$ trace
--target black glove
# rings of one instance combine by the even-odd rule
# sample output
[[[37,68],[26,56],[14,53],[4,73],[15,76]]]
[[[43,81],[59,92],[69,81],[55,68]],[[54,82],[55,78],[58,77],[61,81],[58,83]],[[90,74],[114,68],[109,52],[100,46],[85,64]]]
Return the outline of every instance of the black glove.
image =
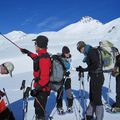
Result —
[[[80,72],[84,72],[84,68],[83,68],[80,66],[79,65],[76,69],[76,71],[82,73]]]
[[[39,92],[35,89],[31,90],[31,91],[30,95],[34,97],[36,97],[38,93]]]
[[[70,73],[69,71],[67,72],[65,72],[65,76],[68,77],[69,77]]]
[[[31,96],[36,97],[41,90],[42,92],[42,88],[38,83],[36,87],[36,88],[30,91],[32,92],[31,93],[30,92]]]
[[[0,90],[0,97],[1,97],[5,96],[5,93]]]
[[[26,49],[20,48],[22,49],[20,49],[23,54],[29,54],[27,53],[31,52]]]

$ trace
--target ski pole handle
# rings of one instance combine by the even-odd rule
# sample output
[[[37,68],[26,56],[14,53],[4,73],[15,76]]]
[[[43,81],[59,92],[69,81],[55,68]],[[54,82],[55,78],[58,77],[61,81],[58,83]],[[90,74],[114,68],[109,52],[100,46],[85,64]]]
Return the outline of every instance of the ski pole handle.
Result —
[[[20,47],[8,38],[0,32],[0,34],[10,42],[16,46],[17,48],[22,49]]]
[[[20,88],[20,90],[26,89],[25,88],[25,84],[26,80],[24,80],[23,79],[22,84]]]

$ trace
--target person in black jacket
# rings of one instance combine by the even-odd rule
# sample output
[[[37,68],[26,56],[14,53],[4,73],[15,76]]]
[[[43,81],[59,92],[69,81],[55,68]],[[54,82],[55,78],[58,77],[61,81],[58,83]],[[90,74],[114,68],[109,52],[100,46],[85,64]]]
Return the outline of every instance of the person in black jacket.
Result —
[[[116,101],[112,106],[112,111],[116,112],[120,112],[120,55],[118,51],[118,55],[116,57],[116,62],[114,68],[112,72],[112,75],[116,77]]]
[[[91,120],[93,119],[93,115],[95,111],[96,119],[97,120],[103,120],[104,112],[101,96],[102,94],[102,86],[104,82],[104,77],[102,68],[102,64],[98,50],[89,45],[86,45],[83,41],[79,41],[77,44],[77,49],[79,52],[84,54],[85,56],[84,60],[82,61],[85,62],[86,62],[88,66],[86,67],[88,68],[83,68],[80,66],[76,68],[76,71],[81,72],[79,73],[88,71],[90,78],[90,87],[89,96],[90,102],[87,108],[86,114],[86,118],[87,120]]]

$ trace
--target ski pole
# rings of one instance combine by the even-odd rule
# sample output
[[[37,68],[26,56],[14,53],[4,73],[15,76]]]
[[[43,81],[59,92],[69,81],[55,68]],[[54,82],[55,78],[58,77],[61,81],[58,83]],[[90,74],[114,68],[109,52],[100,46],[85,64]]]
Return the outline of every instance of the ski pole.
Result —
[[[11,116],[12,116],[12,120],[16,120],[15,119],[12,109],[11,105],[8,98],[7,94],[5,90],[5,88],[3,88],[3,90],[5,94],[6,99],[9,107],[9,109],[11,113],[10,117]]]
[[[2,36],[8,40],[10,42],[16,46],[17,48],[21,49],[17,44],[12,41],[0,32],[1,36]]]
[[[61,87],[62,87],[62,88],[59,94],[58,99],[59,100],[62,94],[63,90],[63,85],[64,85],[66,80],[68,77],[63,78],[65,79]],[[54,115],[55,115],[55,114],[57,110],[56,108],[53,112],[52,110],[52,112],[49,116],[49,119],[52,120]],[[55,107],[56,105],[58,103],[55,103]]]
[[[110,86],[111,88],[110,83],[111,85],[111,74],[110,72],[109,81],[108,89],[107,98],[107,104],[110,105],[109,103],[109,99],[111,90]]]
[[[86,106],[85,101],[85,93],[84,80],[84,72],[80,73],[82,72],[79,72],[79,79],[80,83],[79,94],[79,101],[81,101],[81,103],[83,99],[83,117],[85,117]],[[81,93],[81,88],[82,90],[81,86],[82,84],[83,90]],[[79,107],[79,114],[80,112],[80,105]]]
[[[82,74],[81,77],[82,81],[81,79],[82,83],[83,89],[83,99],[84,105],[83,103],[84,107],[84,116],[83,116],[85,119],[85,113],[86,109],[85,98],[86,98],[85,93],[85,92],[84,79],[84,72],[80,74]]]
[[[10,103],[8,97],[6,93],[5,88],[3,88],[3,90],[5,94],[9,107],[10,111],[12,111]]]
[[[24,120],[25,115],[24,111],[25,105],[24,101],[25,103],[24,98],[25,88],[25,84],[26,80],[23,80],[21,85],[20,90],[23,90],[23,120]]]

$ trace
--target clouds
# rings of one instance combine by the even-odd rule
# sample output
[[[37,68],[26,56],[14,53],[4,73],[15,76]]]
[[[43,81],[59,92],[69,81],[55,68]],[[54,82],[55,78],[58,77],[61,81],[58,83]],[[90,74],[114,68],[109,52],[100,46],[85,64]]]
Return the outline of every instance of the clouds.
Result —
[[[49,17],[45,19],[38,23],[37,26],[39,29],[50,31],[48,30],[57,30],[62,27],[64,27],[67,23],[67,21],[66,20],[62,21],[64,20],[59,20],[58,18],[54,17]]]

